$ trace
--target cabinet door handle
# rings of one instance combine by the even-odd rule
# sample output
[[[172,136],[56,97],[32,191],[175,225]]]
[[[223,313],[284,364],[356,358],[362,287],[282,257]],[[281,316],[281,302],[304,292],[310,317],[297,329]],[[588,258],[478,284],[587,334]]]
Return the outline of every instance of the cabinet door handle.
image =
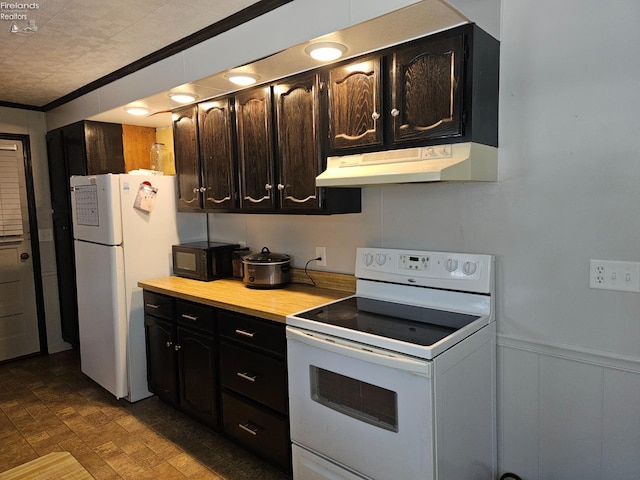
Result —
[[[277,186],[278,190],[282,191],[283,189],[284,191],[285,187],[283,184],[278,184]]]
[[[252,426],[249,422],[245,425],[242,424],[238,424],[238,427],[245,431],[254,436],[256,436],[258,432],[258,428],[254,426]]]
[[[235,332],[236,334],[250,338],[253,338],[255,334],[251,332],[243,331],[245,330],[236,329]]]
[[[193,189],[193,193],[199,193],[200,190],[199,187],[194,187]]]
[[[378,112],[373,112],[372,115],[371,114],[373,120],[375,120],[379,119],[380,115]]]
[[[181,349],[181,345],[175,345],[174,349],[176,350],[174,351],[179,351]]]
[[[166,347],[170,348],[173,344],[171,341],[167,341],[166,343]]]
[[[193,321],[197,321],[199,317],[186,314],[182,314],[181,317],[185,319]]]
[[[157,309],[161,307],[160,306],[155,304],[146,303],[145,306],[153,309]]]
[[[391,114],[393,117],[397,117],[398,116],[400,112],[395,108],[391,110]]]
[[[238,376],[241,378],[251,382],[255,382],[257,378],[257,376],[249,373],[250,372],[237,372],[237,376]]]
[[[272,185],[267,183],[266,185],[265,183],[265,188],[268,192],[269,191],[274,187]]]

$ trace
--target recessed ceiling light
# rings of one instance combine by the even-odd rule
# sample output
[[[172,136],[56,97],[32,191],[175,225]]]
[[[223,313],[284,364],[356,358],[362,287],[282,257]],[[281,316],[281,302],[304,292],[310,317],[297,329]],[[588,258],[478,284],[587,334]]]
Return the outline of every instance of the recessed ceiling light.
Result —
[[[254,74],[241,72],[237,73],[228,73],[223,76],[229,80],[229,81],[237,85],[244,86],[252,85],[257,82],[260,77]]]
[[[186,104],[195,101],[198,97],[197,95],[189,93],[180,92],[176,92],[174,93],[169,93],[168,96],[174,101],[178,103]]]
[[[125,111],[130,114],[132,115],[139,116],[144,116],[150,113],[150,110],[144,107],[125,107]]]
[[[307,46],[304,51],[313,58],[320,61],[331,61],[339,58],[347,51],[347,47],[339,43],[333,42],[319,42]]]

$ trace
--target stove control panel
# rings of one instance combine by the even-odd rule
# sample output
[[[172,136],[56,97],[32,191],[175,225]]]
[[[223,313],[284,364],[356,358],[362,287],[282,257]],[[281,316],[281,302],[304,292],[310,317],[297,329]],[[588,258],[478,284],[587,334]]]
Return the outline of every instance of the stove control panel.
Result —
[[[474,291],[483,291],[488,288],[494,257],[490,255],[461,253],[406,250],[379,248],[358,248],[356,260],[356,277],[360,279],[367,279],[426,286]]]

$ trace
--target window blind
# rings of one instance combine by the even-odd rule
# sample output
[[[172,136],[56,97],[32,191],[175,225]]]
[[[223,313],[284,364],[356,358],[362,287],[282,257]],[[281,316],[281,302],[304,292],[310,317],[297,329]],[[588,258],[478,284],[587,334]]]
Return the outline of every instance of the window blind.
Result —
[[[17,156],[13,153],[7,155],[7,151],[17,152],[17,145],[2,145],[0,148],[0,241],[6,241],[19,240],[23,235],[23,226],[22,211],[20,199],[19,172]]]

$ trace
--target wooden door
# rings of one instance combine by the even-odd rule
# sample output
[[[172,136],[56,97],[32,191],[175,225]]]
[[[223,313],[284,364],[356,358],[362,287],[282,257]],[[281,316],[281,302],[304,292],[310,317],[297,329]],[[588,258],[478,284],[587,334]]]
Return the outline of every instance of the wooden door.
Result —
[[[234,171],[234,156],[232,132],[233,131],[231,105],[229,97],[220,100],[205,102],[198,105],[199,144],[202,174],[202,185],[204,189],[204,209],[233,209],[236,205],[236,183]]]
[[[218,426],[218,415],[216,395],[216,364],[217,352],[213,336],[199,333],[186,328],[178,327],[178,337],[179,349],[178,358],[180,385],[180,404],[184,410],[196,416],[211,426]]]
[[[275,208],[276,202],[274,175],[273,129],[272,114],[271,87],[267,86],[250,89],[239,92],[235,97],[239,172],[240,180],[240,205],[243,210],[269,210]]]
[[[453,36],[441,36],[430,38],[400,49],[393,54],[393,62],[391,84],[392,103],[390,111],[386,112],[392,123],[392,136],[394,144],[416,140],[456,137],[463,135],[462,110],[463,91],[464,41],[463,33]]]
[[[149,315],[145,315],[144,325],[147,356],[147,378],[149,391],[166,401],[177,405],[178,397],[176,341],[175,326],[168,322],[162,321]]]
[[[19,141],[0,139],[0,361],[40,352],[40,341],[31,242],[31,236],[26,186],[23,144]]]
[[[328,93],[328,124],[329,146],[332,151],[379,145],[383,145],[383,122],[384,118],[381,114],[382,108],[382,83],[380,71],[381,57],[369,57],[336,67],[329,70]]]
[[[319,122],[318,103],[319,87],[318,74],[310,73],[291,78],[274,86],[277,124],[278,166],[278,182],[277,187],[280,200],[280,205],[283,209],[302,210],[320,208],[320,189],[315,186],[315,177],[321,173],[321,161],[319,149],[318,126]]]
[[[201,209],[201,191],[200,168],[197,117],[197,109],[194,105],[173,111],[172,118],[176,168],[178,183],[178,211],[197,211]]]
[[[86,156],[86,161],[88,174],[93,175],[112,173],[125,173],[125,166],[123,148],[122,125],[118,124],[102,122],[84,121],[84,137]]]

